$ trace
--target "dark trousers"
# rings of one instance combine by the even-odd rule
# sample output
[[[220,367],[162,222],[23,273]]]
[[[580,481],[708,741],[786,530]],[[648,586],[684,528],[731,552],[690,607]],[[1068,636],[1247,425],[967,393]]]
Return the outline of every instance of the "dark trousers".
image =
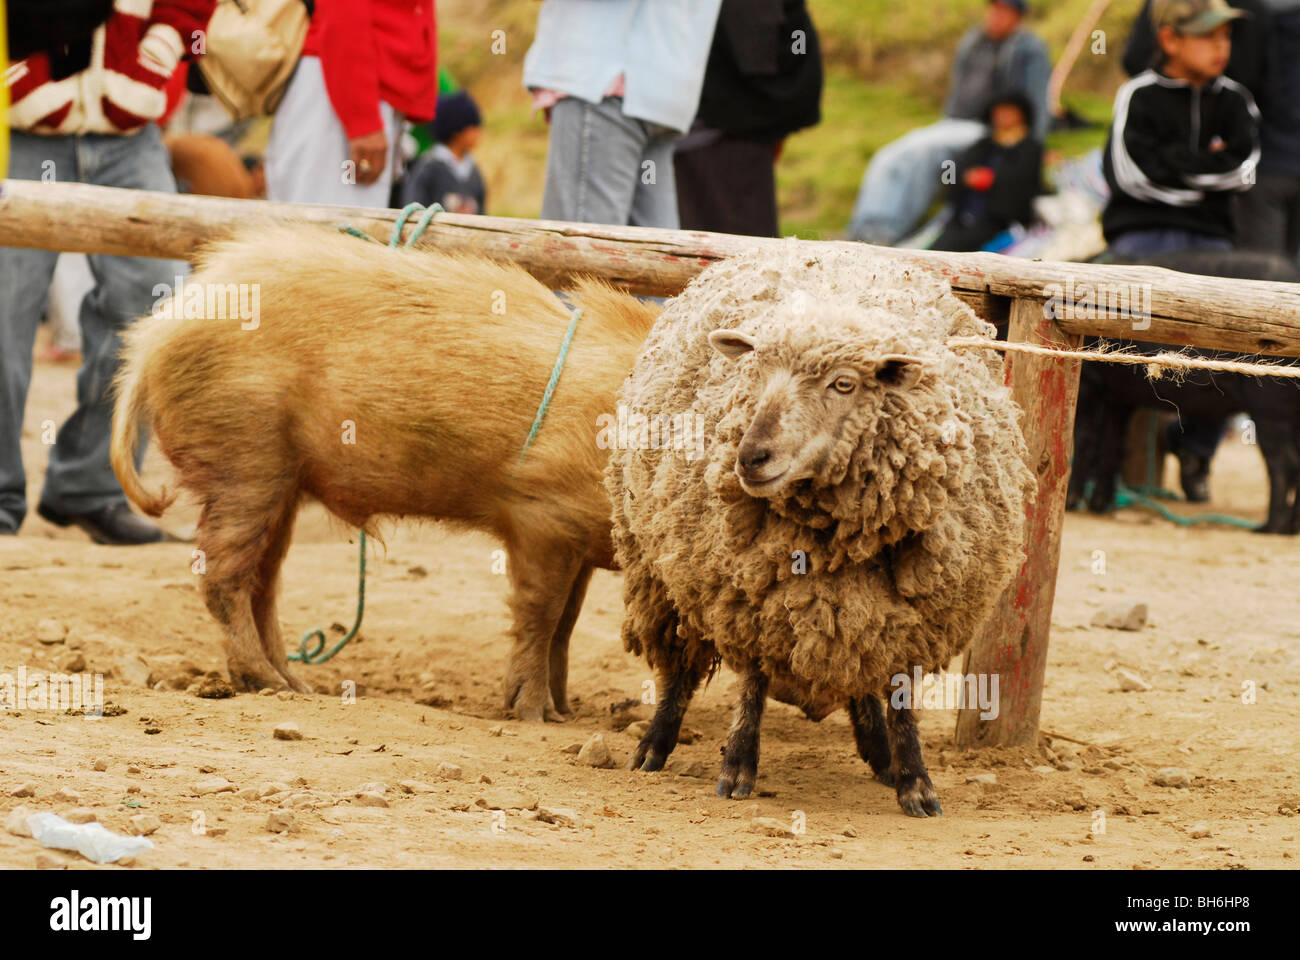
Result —
[[[1237,196],[1234,213],[1238,247],[1282,254],[1294,260],[1300,252],[1300,177],[1273,173],[1261,173],[1251,189]]]
[[[775,143],[722,137],[706,145],[676,152],[674,156],[678,208],[681,228],[763,237],[779,237],[777,211],[774,162]]]

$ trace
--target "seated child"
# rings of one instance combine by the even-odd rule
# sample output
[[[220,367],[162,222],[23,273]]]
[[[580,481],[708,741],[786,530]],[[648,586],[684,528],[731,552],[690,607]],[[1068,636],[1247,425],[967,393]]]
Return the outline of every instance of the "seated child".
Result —
[[[986,116],[991,131],[960,155],[956,162],[955,178],[950,187],[951,220],[930,248],[951,251],[978,251],[1013,224],[1028,224],[1033,218],[1033,201],[1041,188],[1042,144],[1032,136],[1033,108],[1026,96],[1014,93],[998,97],[990,104]]]
[[[400,206],[418,201],[426,206],[439,202],[447,212],[477,214],[485,214],[485,186],[478,168],[471,155],[481,136],[481,116],[477,106],[468,93],[462,92],[439,95],[435,117],[431,125],[436,145],[416,160],[404,176],[400,193]]]

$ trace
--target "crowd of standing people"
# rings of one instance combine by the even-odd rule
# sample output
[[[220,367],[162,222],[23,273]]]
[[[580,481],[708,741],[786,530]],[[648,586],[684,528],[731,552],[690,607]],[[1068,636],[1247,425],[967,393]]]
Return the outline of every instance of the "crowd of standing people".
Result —
[[[438,66],[436,0],[276,0],[303,6],[310,22],[275,111],[263,162],[237,156],[228,117],[215,136],[159,133],[190,91],[205,89],[194,64],[217,0],[66,0],[58,20],[42,15],[35,0],[9,0],[11,154],[7,176],[159,191],[189,188],[285,201],[379,207],[420,203],[459,213],[486,213],[490,198],[474,153],[486,125],[478,103]],[[787,137],[820,121],[823,82],[820,40],[804,0],[542,0],[522,77],[534,110],[548,125],[548,151],[540,214],[545,219],[779,235],[775,168]],[[1297,257],[1300,236],[1300,0],[1148,0],[1131,29],[1122,59],[1132,78],[1120,89],[1101,165],[1110,195],[1101,219],[1106,241],[1117,254],[1243,247]],[[1042,185],[1046,138],[1054,123],[1047,96],[1052,63],[1026,0],[991,0],[955,49],[942,118],[878,150],[870,159],[846,228],[850,237],[879,245],[905,243],[937,203],[942,209],[928,246],[953,251],[995,249],[1007,231],[1032,222]],[[76,410],[57,432],[37,510],[51,524],[82,527],[97,543],[156,543],[164,532],[130,510],[108,463],[109,393],[123,327],[151,309],[157,290],[185,272],[185,264],[155,259],[90,255],[75,311],[82,355]],[[0,248],[0,534],[17,532],[28,511],[20,442],[37,326],[49,309],[57,252]],[[1174,447],[1207,466],[1223,424],[1190,424]]]

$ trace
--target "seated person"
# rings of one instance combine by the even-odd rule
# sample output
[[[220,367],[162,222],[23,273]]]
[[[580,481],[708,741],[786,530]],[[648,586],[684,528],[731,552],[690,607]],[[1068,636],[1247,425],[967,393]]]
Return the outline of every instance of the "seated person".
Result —
[[[485,184],[471,153],[478,143],[482,132],[480,110],[467,92],[460,92],[439,95],[435,118],[431,125],[436,143],[433,148],[418,158],[404,176],[399,196],[401,207],[416,201],[428,207],[437,202],[449,213],[481,214],[485,213]]]
[[[981,249],[1013,224],[1028,224],[1033,217],[1033,201],[1041,189],[1042,144],[1032,135],[1033,109],[1025,95],[1013,93],[993,99],[987,114],[991,132],[958,157],[949,204],[952,214],[947,226],[931,246],[934,250],[973,251]]]

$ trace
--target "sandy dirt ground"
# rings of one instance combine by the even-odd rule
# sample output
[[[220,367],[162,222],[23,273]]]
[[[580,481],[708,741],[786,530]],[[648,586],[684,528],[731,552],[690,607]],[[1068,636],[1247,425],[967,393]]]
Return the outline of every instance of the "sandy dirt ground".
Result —
[[[1297,866],[1300,794],[1296,755],[1300,708],[1300,635],[1295,584],[1297,541],[1223,528],[1182,528],[1130,511],[1108,518],[1071,515],[1066,522],[1038,749],[959,753],[952,744],[955,713],[933,709],[921,717],[925,751],[946,815],[928,821],[909,818],[857,757],[843,710],[816,724],[774,701],[764,721],[758,797],[741,802],[717,799],[712,790],[734,693],[734,677],[724,671],[697,698],[685,720],[695,739],[678,747],[672,772],[649,775],[621,769],[636,741],[624,728],[651,715],[638,701],[650,671],[619,644],[621,579],[598,572],[573,639],[570,685],[577,716],[567,724],[520,724],[504,714],[499,689],[507,648],[506,578],[493,572],[493,541],[427,526],[400,526],[372,553],[361,637],[327,665],[298,667],[319,692],[207,699],[185,690],[223,666],[219,631],[202,605],[185,542],[130,549],[100,547],[29,515],[18,537],[0,538],[0,673],[75,670],[103,673],[110,716],[93,720],[47,708],[0,711],[0,816],[20,807],[96,818],[113,831],[133,832],[132,817],[156,818],[152,849],[136,857],[129,868],[444,867],[602,867],[1284,868]],[[280,610],[287,637],[353,620],[356,584],[355,536],[314,506],[303,511],[285,568]],[[62,422],[71,408],[75,369],[38,363],[23,435],[32,504],[49,454],[40,425]],[[1234,436],[1216,459],[1211,509],[1262,519],[1266,488],[1259,453]],[[47,851],[32,839],[0,830],[0,867],[95,868],[78,855]],[[1136,633],[1090,626],[1096,612],[1120,600],[1149,605],[1150,622]],[[567,751],[601,733],[620,766],[595,769]],[[1187,774],[1186,786],[1157,786],[1157,772],[1172,766]],[[755,816],[795,828],[789,837],[755,832]],[[64,637],[50,644],[37,638],[42,620],[55,620]],[[1151,690],[1121,691],[1121,670],[1137,674]],[[178,505],[166,525],[182,532],[195,515]],[[273,729],[295,722],[302,739],[275,739]],[[151,453],[152,477],[167,470]]]

